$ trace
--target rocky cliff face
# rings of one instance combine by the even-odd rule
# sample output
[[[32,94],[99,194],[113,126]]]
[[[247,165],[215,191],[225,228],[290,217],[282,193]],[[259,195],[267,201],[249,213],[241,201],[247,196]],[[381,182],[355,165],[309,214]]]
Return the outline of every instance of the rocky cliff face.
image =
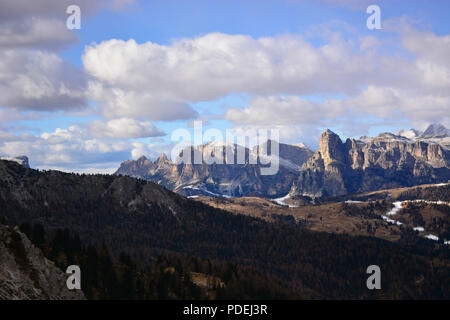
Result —
[[[314,153],[304,146],[295,146],[279,144],[280,163],[278,173],[274,175],[261,175],[262,164],[253,164],[249,159],[257,154],[257,148],[252,150],[235,145],[210,143],[195,148],[189,147],[183,150],[180,157],[186,153],[191,155],[193,160],[195,154],[212,155],[222,153],[224,162],[232,164],[209,163],[204,161],[200,164],[182,163],[176,160],[172,162],[163,155],[153,162],[144,157],[134,161],[130,160],[123,163],[115,174],[138,177],[155,182],[184,195],[195,195],[199,194],[210,195],[238,196],[251,195],[255,196],[274,197],[286,194],[290,189],[300,170],[303,163]],[[238,163],[237,155],[241,151],[245,156],[245,163]],[[230,150],[234,151],[234,160],[226,157],[230,154]],[[261,146],[264,150],[272,150],[266,147],[270,142]]]
[[[67,275],[55,266],[53,262],[46,259],[40,249],[36,248],[25,235],[16,229],[0,224],[0,299],[9,300],[38,300],[44,299],[61,300],[78,300],[86,298],[80,290],[68,290],[66,286]]]
[[[153,162],[143,157],[135,161],[130,160],[123,163],[116,173],[153,181],[181,194],[189,196],[201,194],[206,195],[279,197],[287,194],[313,197],[336,196],[352,193],[429,183],[447,182],[450,178],[450,143],[449,130],[441,125],[432,125],[423,132],[412,129],[394,134],[385,132],[374,138],[364,137],[357,139],[350,138],[343,142],[338,135],[327,129],[321,136],[319,149],[315,153],[301,145],[293,145],[279,144],[279,170],[277,174],[268,176],[261,175],[261,165],[250,164],[248,160],[258,149],[244,150],[246,160],[245,164],[191,164],[172,162],[164,155]],[[188,148],[182,151],[189,154],[223,152],[226,156],[228,149],[238,147],[211,143],[194,148]],[[273,142],[269,141],[261,147],[265,150],[267,145]]]
[[[321,136],[319,148],[313,156],[304,164],[298,180],[294,182],[293,186],[291,190],[291,194],[299,194],[312,197],[321,196],[325,194],[343,194],[347,193],[344,181],[344,176],[347,169],[345,153],[345,147],[338,135],[327,129]]]
[[[446,147],[425,139],[411,139],[389,133],[380,134],[377,138],[362,137],[358,140],[348,138],[344,144],[334,132],[327,130],[321,136],[319,148],[312,158],[305,163],[297,181],[295,181],[291,190],[291,194],[300,194],[314,197],[329,196],[337,196],[351,193],[428,183],[447,182],[450,178],[450,152]]]

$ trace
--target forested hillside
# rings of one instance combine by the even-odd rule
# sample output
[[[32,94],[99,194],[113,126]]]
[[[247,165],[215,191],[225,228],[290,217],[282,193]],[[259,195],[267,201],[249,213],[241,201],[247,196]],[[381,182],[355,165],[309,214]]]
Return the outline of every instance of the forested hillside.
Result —
[[[104,245],[96,246],[87,246],[82,243],[78,235],[74,234],[67,229],[59,229],[49,235],[41,224],[22,223],[20,228],[44,253],[48,259],[54,261],[63,272],[68,265],[79,265],[82,271],[81,284],[82,291],[88,299],[224,299],[228,298],[239,299],[290,299],[301,298],[288,287],[273,277],[268,277],[247,267],[241,267],[229,263],[212,261],[208,259],[186,256],[157,256],[151,263],[143,264],[134,260],[127,254],[123,252],[117,257],[111,256],[108,248]]]
[[[309,298],[450,298],[449,250],[435,249],[434,244],[425,242],[417,244],[414,248],[406,248],[398,244],[373,238],[320,233],[306,230],[300,226],[268,223],[258,219],[240,215],[234,215],[179,196],[152,183],[127,177],[67,174],[54,171],[42,172],[25,168],[15,163],[2,161],[0,165],[0,215],[7,224],[40,223],[50,233],[62,227],[78,234],[83,243],[99,248],[105,244],[113,257],[120,259],[122,253],[145,266],[151,265],[158,256],[191,256],[251,268],[266,276],[278,278],[298,296]],[[382,290],[371,291],[366,288],[366,268],[373,264],[379,265],[382,271]]]

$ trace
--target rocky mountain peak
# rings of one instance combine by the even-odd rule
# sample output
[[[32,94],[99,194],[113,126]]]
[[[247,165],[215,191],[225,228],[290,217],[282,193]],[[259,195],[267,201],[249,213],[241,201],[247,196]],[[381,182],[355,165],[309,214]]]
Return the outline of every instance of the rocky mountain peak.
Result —
[[[331,130],[327,128],[327,129],[324,130],[321,135],[322,138],[326,136],[337,136],[338,138],[338,135]]]
[[[155,161],[155,164],[162,164],[168,162],[169,162],[169,160],[166,154],[164,152],[162,155],[158,157]]]
[[[320,142],[322,143],[326,143],[329,141],[339,141],[341,144],[342,142],[338,135],[329,129],[326,129],[326,130],[322,132]]]
[[[116,172],[116,174],[121,175],[129,175],[130,171],[134,173],[130,176],[137,177],[138,177],[146,175],[154,166],[152,162],[147,158],[144,156],[142,156],[136,160],[128,160],[121,163],[120,167]]]
[[[320,140],[319,147],[319,151],[324,161],[326,167],[330,162],[335,161],[344,161],[344,151],[343,144],[340,138],[337,134],[327,128],[322,134]]]
[[[148,159],[143,155],[137,159],[139,160],[137,161],[144,161]]]
[[[151,164],[151,160],[150,160],[146,157],[143,155],[137,159],[137,162],[142,165],[146,165]]]
[[[353,138],[348,138],[345,143],[346,147],[346,149],[356,148],[358,145],[358,140],[357,140]],[[361,140],[360,143],[362,143]]]
[[[330,130],[326,130],[322,133],[319,150],[303,166],[298,179],[293,185],[291,193],[315,197],[326,196],[333,196],[364,191],[369,191],[417,184],[446,182],[450,177],[450,152],[439,142],[444,139],[439,137],[411,139],[390,133],[382,133],[375,138],[363,137],[358,140],[348,139],[344,145],[339,137]],[[431,134],[445,134],[446,127],[440,126],[434,126],[427,131]]]
[[[260,173],[261,164],[241,164],[231,161],[229,165],[223,165],[203,163],[199,164],[184,163],[178,159],[190,153],[192,159],[201,153],[214,155],[218,152],[227,151],[231,148],[245,148],[245,158],[256,157],[261,150],[271,150],[273,141],[269,140],[262,144],[249,149],[242,146],[216,141],[199,146],[188,146],[181,151],[179,157],[171,162],[164,153],[154,163],[141,157],[143,165],[138,161],[124,162],[116,173],[150,180],[182,194],[194,195],[185,190],[204,190],[205,194],[236,196],[251,195],[274,197],[286,194],[291,188],[291,193],[314,197],[343,195],[352,192],[358,192],[427,183],[445,182],[450,179],[450,152],[443,142],[449,138],[433,137],[423,139],[420,135],[413,139],[397,134],[386,132],[374,137],[348,138],[344,143],[336,133],[328,129],[321,134],[319,148],[315,153],[302,145],[291,145],[279,143],[279,171],[276,175],[264,177]],[[427,132],[444,132],[441,126],[435,126]],[[414,137],[418,132],[409,132]],[[272,156],[271,151],[265,156]]]

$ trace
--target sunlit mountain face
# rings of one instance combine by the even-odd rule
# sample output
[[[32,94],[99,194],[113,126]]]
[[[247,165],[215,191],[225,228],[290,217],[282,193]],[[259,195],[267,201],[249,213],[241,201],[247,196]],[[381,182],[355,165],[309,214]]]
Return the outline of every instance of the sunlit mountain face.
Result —
[[[281,144],[277,145],[277,157],[279,168],[275,175],[262,175],[263,164],[258,162],[258,145],[251,150],[238,145],[210,143],[197,147],[186,147],[175,161],[170,161],[164,154],[153,162],[145,157],[135,160],[124,161],[115,174],[142,178],[160,184],[181,194],[189,196],[206,195],[220,197],[260,196],[268,198],[277,198],[283,196],[306,196],[312,198],[331,197],[362,192],[432,183],[446,182],[450,180],[450,158],[448,129],[441,125],[432,124],[422,133],[414,129],[401,131],[397,134],[383,133],[373,138],[365,136],[358,139],[350,138],[343,142],[336,133],[327,129],[321,135],[319,148],[315,153],[303,146]],[[183,153],[192,155],[196,153],[201,162],[195,164],[180,161]],[[245,156],[241,164],[227,163],[226,155],[234,156],[240,152]],[[209,163],[203,159],[215,153],[223,154],[219,162]],[[268,146],[271,141],[263,146],[268,157],[273,157]]]

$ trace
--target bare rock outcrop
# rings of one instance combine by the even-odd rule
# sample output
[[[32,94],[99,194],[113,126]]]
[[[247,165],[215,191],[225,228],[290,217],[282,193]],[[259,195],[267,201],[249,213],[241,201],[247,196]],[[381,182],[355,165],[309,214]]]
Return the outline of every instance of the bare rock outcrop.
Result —
[[[181,151],[180,158],[190,154],[191,159],[200,159],[200,163],[196,164],[169,160],[164,154],[153,162],[144,157],[134,160],[130,160],[123,162],[115,174],[142,178],[154,182],[183,195],[195,195],[199,194],[210,195],[237,196],[254,196],[275,197],[284,195],[289,192],[293,182],[297,177],[303,163],[314,153],[303,145],[293,145],[279,144],[279,169],[275,175],[261,175],[263,164],[249,161],[251,156],[255,160],[259,150],[255,148],[251,149],[236,145],[224,143],[208,143],[204,145],[193,147],[187,147]],[[204,159],[206,155],[213,155],[218,152],[223,154],[223,163],[207,163]],[[268,141],[259,147],[265,150],[270,154],[271,147],[272,141]],[[245,162],[240,164],[237,160],[237,154],[244,154]],[[229,159],[228,155],[233,155]]]
[[[374,138],[363,137],[358,140],[348,138],[344,144],[338,136],[328,129],[322,133],[319,149],[303,166],[298,179],[294,183],[290,193],[294,195],[301,195],[313,197],[336,196],[352,193],[370,191],[388,188],[405,187],[421,184],[430,183],[447,182],[450,178],[450,152],[446,147],[431,141],[421,140],[413,140],[389,133],[384,133]]]

